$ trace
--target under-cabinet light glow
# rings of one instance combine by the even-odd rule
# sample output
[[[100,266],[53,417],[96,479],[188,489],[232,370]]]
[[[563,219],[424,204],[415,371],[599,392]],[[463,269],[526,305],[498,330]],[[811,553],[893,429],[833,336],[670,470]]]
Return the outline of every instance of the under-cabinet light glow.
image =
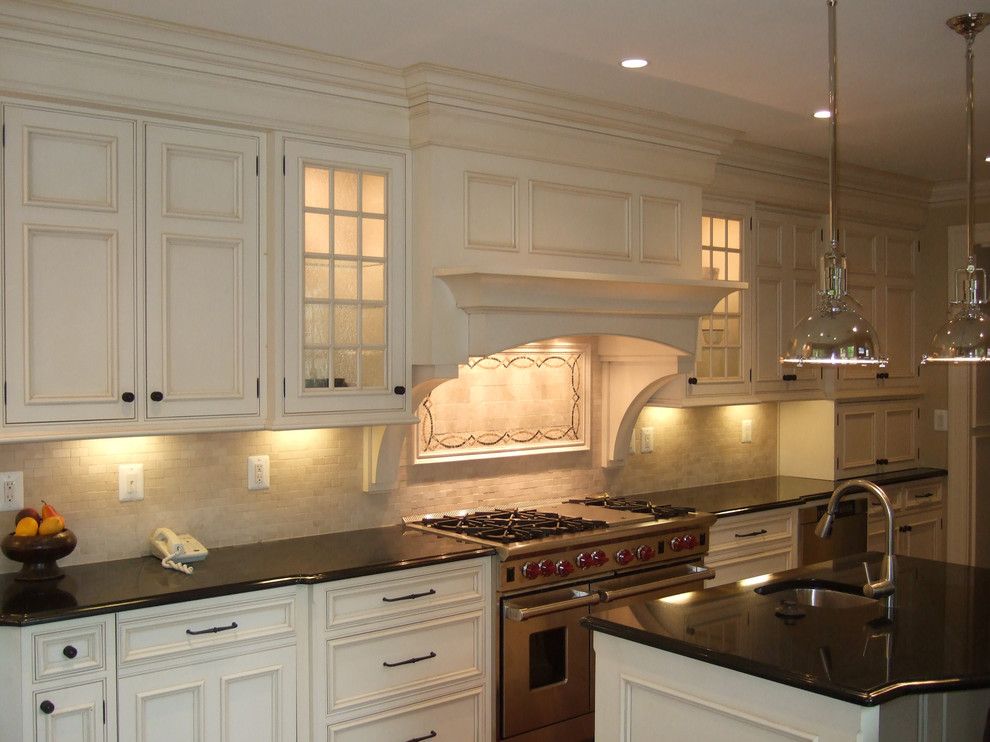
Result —
[[[822,109],[814,112],[814,117],[818,119],[827,119],[831,117],[831,112],[827,109]]]
[[[645,67],[649,64],[648,60],[640,58],[628,58],[620,61],[621,66],[627,69],[637,69]]]

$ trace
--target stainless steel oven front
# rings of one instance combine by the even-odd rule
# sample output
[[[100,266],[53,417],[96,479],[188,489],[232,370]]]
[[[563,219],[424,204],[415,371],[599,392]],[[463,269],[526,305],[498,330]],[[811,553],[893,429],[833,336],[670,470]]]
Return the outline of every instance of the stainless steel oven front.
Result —
[[[714,577],[714,572],[693,561],[674,565],[667,565],[617,577],[577,583],[564,588],[550,588],[528,593],[502,596],[501,603],[499,698],[499,739],[508,742],[591,742],[594,732],[593,701],[593,662],[591,633],[579,624],[580,619],[592,612],[599,606],[613,608],[629,603],[702,588],[705,580]]]

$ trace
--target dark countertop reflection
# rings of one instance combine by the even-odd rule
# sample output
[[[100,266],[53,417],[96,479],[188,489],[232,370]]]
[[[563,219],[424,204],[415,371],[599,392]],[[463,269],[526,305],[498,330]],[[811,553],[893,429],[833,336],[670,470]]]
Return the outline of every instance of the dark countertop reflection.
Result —
[[[834,489],[836,482],[829,480],[783,476],[776,476],[757,479],[629,495],[631,497],[650,499],[657,503],[666,503],[693,507],[699,511],[710,512],[722,517],[778,508],[789,507],[827,498]],[[948,475],[946,470],[935,468],[915,468],[906,470],[873,474],[862,477],[882,486]]]
[[[393,526],[246,545],[211,549],[206,560],[194,564],[194,572],[189,575],[162,568],[158,559],[150,556],[116,561],[64,567],[65,577],[39,584],[16,581],[14,573],[0,575],[0,625],[20,626],[238,593],[293,584],[309,584],[491,555],[494,550],[454,539]]]
[[[862,556],[828,562],[767,576],[762,583],[755,579],[595,613],[581,622],[593,630],[860,705],[871,706],[908,694],[990,687],[990,570],[906,557],[897,557],[898,574],[891,621],[886,620],[882,603],[852,608],[807,607],[803,618],[785,620],[774,615],[780,601],[773,595],[758,595],[754,588],[800,578],[815,578],[860,587],[863,581]],[[873,575],[879,568],[880,554],[869,553]]]

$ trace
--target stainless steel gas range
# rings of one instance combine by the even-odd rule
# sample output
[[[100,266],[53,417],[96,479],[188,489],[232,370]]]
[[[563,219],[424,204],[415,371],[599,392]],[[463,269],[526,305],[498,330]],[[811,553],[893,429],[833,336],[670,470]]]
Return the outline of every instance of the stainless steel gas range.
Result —
[[[714,515],[630,498],[614,498],[605,495],[535,508],[501,509],[424,515],[404,519],[406,526],[492,546],[500,558],[496,588],[500,618],[497,642],[498,732],[499,742],[578,742],[593,739],[593,659],[590,633],[579,625],[580,618],[604,607],[613,608],[700,588],[715,575],[702,564]]]

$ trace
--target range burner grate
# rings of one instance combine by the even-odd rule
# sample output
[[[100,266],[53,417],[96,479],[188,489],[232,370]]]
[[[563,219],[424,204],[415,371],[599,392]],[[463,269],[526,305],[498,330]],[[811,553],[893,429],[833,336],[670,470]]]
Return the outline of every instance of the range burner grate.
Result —
[[[632,498],[614,498],[606,494],[599,496],[572,500],[568,502],[597,507],[603,507],[619,511],[651,514],[658,519],[667,519],[681,517],[693,514],[697,511],[693,508],[666,504],[658,505],[648,500]]]
[[[490,511],[480,511],[460,516],[425,517],[420,523],[425,526],[501,543],[510,543],[533,540],[550,536],[595,530],[608,527],[605,521],[565,516],[556,513],[533,510],[498,509]]]

